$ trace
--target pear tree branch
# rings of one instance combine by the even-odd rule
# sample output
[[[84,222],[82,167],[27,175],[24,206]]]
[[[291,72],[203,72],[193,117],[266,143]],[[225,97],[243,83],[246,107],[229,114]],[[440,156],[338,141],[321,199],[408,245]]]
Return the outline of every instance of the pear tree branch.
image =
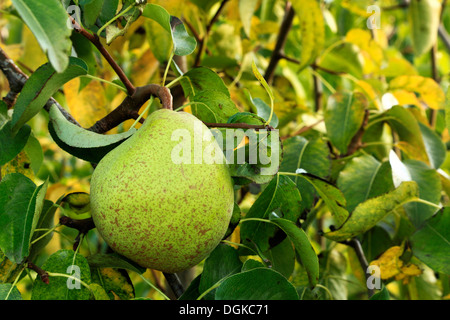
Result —
[[[9,84],[10,91],[3,99],[10,109],[14,104],[17,96],[21,91],[27,80],[28,80],[28,76],[15,64],[13,60],[9,58],[7,54],[0,47],[0,69],[5,76]],[[74,124],[79,125],[77,121],[54,99],[50,98],[44,107],[44,109],[48,112],[53,104],[56,105],[65,118]]]
[[[71,20],[74,30],[79,33],[93,44],[99,51],[113,69],[120,79],[126,88],[129,96],[134,94],[136,89],[126,75],[122,69],[113,58],[102,44],[99,37],[95,34],[92,34],[82,27],[76,21],[73,17],[69,16]]]
[[[290,61],[297,62],[297,60],[288,58],[284,53],[284,48],[289,31],[291,28],[295,13],[289,0],[286,5],[285,15],[281,24],[274,50],[273,50],[268,67],[267,68],[264,77],[269,84],[272,82],[275,71],[278,64],[281,59],[286,59]]]
[[[199,44],[199,46],[198,51],[196,57],[195,56],[194,66],[199,66],[200,64],[201,59],[206,43],[208,37],[212,27],[219,17],[224,8],[226,4],[229,0],[223,0],[215,14],[206,27],[205,35],[201,38],[200,39],[197,33],[196,36],[197,40]],[[190,27],[189,24],[188,27]]]

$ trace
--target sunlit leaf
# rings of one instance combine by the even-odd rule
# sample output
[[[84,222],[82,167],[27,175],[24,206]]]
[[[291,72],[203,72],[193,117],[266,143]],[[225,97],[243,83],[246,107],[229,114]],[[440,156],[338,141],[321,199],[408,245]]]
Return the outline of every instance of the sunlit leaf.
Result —
[[[335,241],[343,241],[365,232],[370,229],[395,209],[418,198],[418,185],[414,182],[403,182],[399,187],[392,191],[383,195],[368,200],[358,205],[345,222],[334,231],[327,232],[323,236]]]
[[[389,83],[390,90],[403,89],[415,94],[419,100],[423,102],[427,106],[432,109],[443,109],[445,101],[445,96],[444,92],[437,82],[431,78],[424,77],[416,75],[403,75],[392,79]]]
[[[49,0],[44,2],[31,0],[12,0],[14,7],[35,36],[44,52],[46,53],[51,64],[57,72],[61,72],[65,70],[69,63],[69,56],[71,45],[70,36],[72,29],[68,27],[68,15],[59,0]]]
[[[324,114],[324,119],[329,138],[333,144],[342,154],[346,154],[349,145],[353,137],[359,129],[364,119],[364,114],[367,103],[365,96],[358,92],[353,93],[349,92],[338,92],[329,97]]]

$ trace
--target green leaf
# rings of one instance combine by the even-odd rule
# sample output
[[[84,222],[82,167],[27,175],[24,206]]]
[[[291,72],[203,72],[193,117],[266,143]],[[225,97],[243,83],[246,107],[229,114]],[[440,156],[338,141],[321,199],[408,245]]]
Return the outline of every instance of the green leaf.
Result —
[[[293,222],[285,219],[271,217],[270,221],[274,223],[281,229],[285,232],[294,246],[297,253],[300,259],[300,262],[306,271],[308,275],[309,282],[311,287],[313,287],[317,284],[319,277],[319,261],[317,256],[312,246],[308,237],[304,231],[300,228],[296,226]]]
[[[16,157],[20,153],[27,143],[31,133],[31,129],[28,125],[22,126],[16,134],[12,133],[12,128],[11,121],[7,121],[0,129],[0,166],[10,161]]]
[[[104,0],[87,0],[86,2],[85,0],[83,7],[83,11],[84,23],[86,27],[92,27],[95,23],[97,19],[100,15],[102,8],[103,8]]]
[[[222,123],[226,123],[229,117],[240,111],[238,110],[230,96],[228,89],[219,75],[212,70],[204,67],[199,67],[190,70],[184,74],[182,79],[180,81],[186,98],[195,103],[191,105],[192,112],[196,117],[205,122]]]
[[[295,249],[293,248],[291,240],[288,237],[279,244],[272,248],[268,251],[263,253],[263,256],[267,258],[270,262],[272,268],[280,273],[287,278],[291,276],[294,271],[295,265],[295,257],[296,259]],[[259,266],[263,266],[261,262]]]
[[[284,277],[279,273],[273,270],[265,268],[256,268],[248,271],[236,274],[225,279],[221,285],[217,288],[215,296],[216,300],[298,300],[299,298],[298,294],[294,286]]]
[[[24,150],[26,153],[31,162],[30,166],[34,173],[34,174],[38,174],[40,168],[43,162],[44,158],[43,151],[39,141],[34,135],[35,134],[31,133],[24,148]],[[26,126],[22,127],[23,128]]]
[[[265,120],[257,115],[253,113],[247,112],[239,112],[229,117],[227,123],[243,123],[255,125],[263,125],[265,122]]]
[[[191,105],[192,112],[196,117],[205,122],[216,123],[226,123],[229,117],[233,115],[239,111],[233,101],[225,94],[221,92],[213,90],[206,90],[199,92],[189,100],[197,103]]]
[[[250,38],[251,25],[251,21],[255,11],[259,2],[258,0],[246,0],[242,1],[243,0],[239,1],[239,13],[243,28],[248,38],[249,37]]]
[[[426,151],[420,127],[416,118],[406,109],[400,106],[394,106],[382,115],[386,118],[386,121],[389,125],[398,135],[400,141],[398,145],[409,157],[418,160],[428,163],[429,161]]]
[[[5,214],[0,215],[0,248],[9,259],[15,263],[21,263],[24,258],[28,256],[30,249],[30,242],[40,216],[44,203],[44,199],[48,183],[48,180],[43,184],[36,188],[35,184],[28,178],[19,173],[12,173],[5,176],[0,183],[0,211]]]
[[[337,42],[335,45],[331,46],[320,56],[318,64],[320,67],[338,73],[348,73],[361,80],[363,74],[363,70],[364,58],[358,47],[354,44],[347,42]]]
[[[403,162],[411,176],[411,180],[416,182],[418,186],[420,200],[421,199],[428,201],[437,205],[440,201],[442,188],[441,181],[438,172],[434,169],[432,169],[422,162],[415,160],[406,160]],[[405,205],[405,210],[407,214],[414,226],[420,227],[421,223],[433,215],[437,210],[435,207],[421,203],[413,202]]]
[[[65,275],[65,276],[55,275],[50,275],[48,284],[45,283],[37,279],[34,282],[32,291],[31,300],[89,300],[91,295],[89,288],[87,288],[77,280],[65,277],[67,276],[71,276],[82,281],[88,285],[91,283],[91,276],[88,263],[84,257],[79,254],[75,255],[74,251],[70,250],[59,250],[50,256],[41,268],[49,273],[53,273]]]
[[[306,181],[314,187],[319,195],[328,207],[334,218],[337,224],[340,225],[347,219],[349,215],[348,211],[344,208],[346,205],[346,200],[344,196],[341,191],[329,182],[313,175],[309,174],[297,174],[296,176]]]
[[[99,20],[101,21],[102,25],[106,23],[112,19],[115,15],[117,11],[119,3],[119,0],[107,0],[109,1],[104,1],[102,9],[99,16]]]
[[[143,274],[147,269],[140,266],[126,258],[116,253],[107,254],[99,253],[92,255],[86,257],[86,258],[90,266],[96,268],[115,268],[126,269],[135,272],[139,274]]]
[[[214,285],[219,281],[224,278],[239,272],[242,267],[242,263],[239,258],[238,251],[229,245],[219,244],[211,253],[204,263],[203,270],[200,281],[199,288],[200,293],[204,292]],[[207,300],[213,300],[214,298],[215,290],[212,290],[202,299]]]
[[[325,142],[321,139],[314,139],[308,140],[301,136],[297,136],[283,140],[283,159],[280,166],[280,171],[295,173],[298,169],[302,169],[306,172],[325,179],[330,174],[331,162],[329,158],[329,150]],[[302,195],[302,208],[309,209],[312,205],[316,192],[314,186],[310,183],[296,176],[289,176],[296,184]]]
[[[46,53],[51,64],[57,72],[63,72],[69,64],[69,58],[71,46],[70,36],[72,31],[67,25],[68,15],[60,1],[56,0],[37,1],[33,0],[12,0],[13,5],[23,20],[33,33],[42,49]]]
[[[41,66],[32,74],[25,84],[15,104],[12,120],[13,132],[17,132],[25,123],[36,115],[40,111],[55,92],[68,81],[79,76],[87,74],[87,67],[83,60],[70,56],[69,65],[62,73],[57,73],[53,67],[48,63]]]
[[[93,283],[89,285],[91,291],[94,296],[94,299],[97,300],[111,300],[110,298],[103,287],[100,285],[96,283]]]
[[[292,42],[296,45],[299,45],[300,57],[299,55],[300,65],[300,70],[314,62],[321,52],[323,48],[325,40],[325,31],[324,20],[319,1],[313,0],[311,1],[295,0],[291,2],[299,22],[299,29],[291,33],[296,41]]]
[[[450,252],[450,207],[445,207],[435,215],[426,221],[421,228],[416,231],[411,238],[412,248],[413,254],[436,272],[441,272],[446,274],[450,274],[450,266],[449,262]]]
[[[251,270],[257,268],[263,268],[265,267],[263,263],[259,261],[250,258],[246,260],[242,266],[241,272],[243,272]],[[278,271],[277,269],[276,271]]]
[[[66,119],[55,105],[52,105],[49,114],[50,118],[49,127],[49,132],[59,147],[71,154],[79,158],[90,162],[97,163],[110,151],[127,139],[136,132],[135,128],[129,130],[120,134],[104,135],[93,132],[80,127],[70,122]]]
[[[55,205],[51,200],[45,200],[42,211],[35,229],[49,229],[53,227],[54,223],[54,218],[57,208],[58,200]],[[39,254],[41,250],[45,248],[45,247],[50,241],[52,239],[53,233],[51,233],[46,236],[42,238],[31,246],[29,258],[31,260]],[[48,231],[35,231],[32,236],[31,241],[33,241]]]
[[[339,150],[341,154],[346,154],[348,146],[354,136],[360,128],[364,119],[365,109],[367,106],[367,101],[364,95],[358,92],[337,92],[329,97],[326,108],[324,112],[324,120],[328,135],[328,137],[333,145]]]
[[[274,96],[272,90],[268,84],[265,79],[259,71],[253,59],[252,64],[252,71],[255,76],[262,85],[266,91],[269,96],[270,100],[270,112],[266,125],[267,125],[272,121],[274,105]]]
[[[107,25],[105,29],[106,37],[106,44],[110,45],[117,37],[125,35],[131,26],[142,14],[143,8],[145,5],[144,3],[140,4],[135,3],[131,1],[128,5],[124,2],[121,10],[117,15],[121,15],[121,19],[122,27],[120,27],[115,24],[111,24]]]
[[[83,192],[72,192],[64,195],[61,201],[61,210],[64,215],[76,220],[80,220],[87,219],[91,217],[90,194]]]
[[[196,95],[200,92],[208,90],[222,92],[225,96],[230,97],[230,94],[227,87],[219,75],[212,70],[208,68],[204,67],[198,67],[192,69],[185,73],[180,81],[181,84],[186,97],[191,98]]]
[[[250,104],[250,106],[257,115],[266,121],[268,121],[270,117],[271,111],[271,107],[265,103],[262,99],[258,98],[252,98],[250,92],[246,89],[245,88],[244,92]],[[278,118],[275,113],[272,113],[272,118],[269,124],[271,126],[274,128],[277,128],[279,122]]]
[[[334,241],[344,241],[365,232],[369,230],[394,210],[411,201],[417,199],[418,195],[418,187],[415,182],[409,181],[411,182],[402,182],[399,187],[392,191],[383,195],[368,200],[358,205],[345,222],[338,228],[334,231],[326,232],[324,236]]]
[[[106,299],[107,295],[108,300],[115,300],[117,296],[121,300],[129,300],[135,298],[135,294],[133,285],[129,276],[126,270],[113,268],[91,268],[92,283],[100,284],[106,295],[106,296],[102,295],[102,299]]]
[[[199,289],[198,289],[201,278],[201,274],[200,274],[192,280],[188,287],[184,292],[179,298],[178,300],[196,300],[200,295]]]
[[[20,292],[17,288],[17,287],[12,285],[12,284],[7,283],[5,284],[0,284],[0,300],[23,300]]]
[[[22,265],[21,265],[14,263],[6,257],[2,251],[0,249],[0,283],[13,283],[20,274],[22,270]]]
[[[188,34],[184,25],[180,19],[176,17],[172,16],[162,7],[156,4],[147,4],[142,14],[145,17],[152,19],[162,26],[166,31],[170,33],[172,38],[174,49],[175,55],[183,56],[191,54],[195,50],[196,46],[196,39]]]
[[[444,143],[437,133],[433,130],[427,126],[419,122],[420,130],[421,131],[425,147],[430,163],[431,167],[438,170],[443,163],[445,159],[446,155],[446,147]]]
[[[276,175],[273,179],[267,186],[254,203],[245,216],[245,218],[253,218],[268,219],[271,212],[279,209],[280,216],[285,219],[293,222],[297,221],[301,213],[300,209],[301,199],[299,191],[293,181],[286,176]],[[247,221],[241,225],[240,236],[242,242],[250,247],[257,246],[263,253],[279,243],[285,238],[282,233],[280,238],[279,229],[272,224],[260,221]]]
[[[440,19],[441,7],[440,1],[436,0],[412,0],[408,8],[408,18],[411,30],[412,41],[415,54],[419,56],[429,51],[436,41]]]
[[[384,285],[383,288],[378,292],[373,295],[370,299],[371,300],[390,300],[390,295],[388,290]]]
[[[362,156],[353,158],[347,163],[345,167],[340,173],[337,182],[337,186],[343,193],[347,201],[347,211],[352,212],[358,204],[363,202],[368,199],[381,195],[393,189],[391,169],[389,162],[381,162],[369,155],[364,155]]]

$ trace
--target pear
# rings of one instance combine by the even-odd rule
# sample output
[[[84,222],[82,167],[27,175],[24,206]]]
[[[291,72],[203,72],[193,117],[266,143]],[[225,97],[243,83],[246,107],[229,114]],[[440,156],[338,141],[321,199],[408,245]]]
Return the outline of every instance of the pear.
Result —
[[[232,215],[234,204],[233,183],[223,154],[209,129],[199,119],[188,113],[162,109],[153,112],[135,134],[110,152],[98,164],[91,178],[91,212],[96,228],[109,246],[116,252],[130,259],[143,267],[173,273],[190,268],[203,260],[218,244],[226,233]],[[198,161],[207,150],[217,150],[211,153],[216,161],[212,161],[205,156],[203,161]]]

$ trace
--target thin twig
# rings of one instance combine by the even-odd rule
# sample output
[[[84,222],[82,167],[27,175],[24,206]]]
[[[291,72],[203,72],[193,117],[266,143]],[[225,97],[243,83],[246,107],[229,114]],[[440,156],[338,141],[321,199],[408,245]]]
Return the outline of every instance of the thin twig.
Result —
[[[360,242],[357,238],[352,238],[352,239],[343,243],[353,248],[357,256],[364,273],[366,278],[366,280],[368,280],[370,276],[367,272],[369,265],[366,258]],[[368,293],[369,299],[375,293],[374,289],[368,288]]]
[[[313,76],[314,92],[314,103],[315,103],[314,107],[316,112],[317,112],[321,109],[323,93],[323,90],[321,82],[319,78],[316,74],[317,73],[313,73],[312,76]],[[315,67],[316,66],[313,66],[313,70]]]
[[[195,66],[199,66],[208,37],[213,25],[218,19],[220,15],[226,4],[229,0],[223,0],[220,5],[220,6],[213,17],[209,22],[206,27],[205,33],[203,37],[199,39],[198,40],[199,45],[197,54],[195,58],[194,65]]]
[[[410,6],[410,0],[405,0],[397,4],[390,6],[386,7],[382,7],[381,10],[384,11],[389,11],[399,9],[404,9]]]
[[[450,52],[450,36],[446,30],[445,29],[443,25],[444,24],[440,24],[438,30],[438,34],[444,44],[447,49],[448,52]]]
[[[136,89],[124,72],[114,59],[102,44],[98,35],[89,33],[86,29],[79,25],[73,17],[69,16],[72,22],[75,31],[83,36],[91,42],[99,51],[113,69],[120,79],[126,88],[129,95],[133,95]]]
[[[151,84],[141,87],[137,87],[134,94],[125,98],[119,106],[103,118],[99,120],[91,127],[88,130],[98,133],[104,133],[114,128],[124,121],[130,119],[137,119],[139,116],[138,112],[141,107],[151,96],[155,96],[159,98],[162,104],[163,108],[172,110],[173,106],[173,99],[169,89],[155,84]]]
[[[173,273],[163,273],[168,283],[174,294],[177,299],[183,294],[185,290],[177,274]]]
[[[27,268],[32,270],[36,272],[40,277],[42,281],[46,284],[49,284],[49,276],[48,272],[42,269],[33,263],[28,261],[27,264]]]
[[[438,52],[437,44],[437,40],[433,45],[430,51],[431,69],[432,78],[439,84],[440,80],[437,63],[437,50]],[[429,114],[429,123],[432,128],[434,128],[436,123],[437,113],[437,111],[433,109],[430,109]],[[441,5],[441,11],[439,16],[440,22],[440,26],[442,20],[443,14],[446,4],[447,0],[443,0],[442,4]]]
[[[228,128],[245,129],[264,130],[262,129],[273,130],[273,127],[264,125],[253,125],[245,123],[212,123],[204,122],[204,123],[207,127],[218,128]]]
[[[270,84],[272,83],[276,68],[281,58],[286,58],[284,51],[284,47],[286,42],[287,36],[292,25],[295,14],[294,10],[289,0],[286,4],[285,15],[282,22],[279,30],[275,47],[272,53],[270,61],[265,73],[264,77],[266,81]]]

